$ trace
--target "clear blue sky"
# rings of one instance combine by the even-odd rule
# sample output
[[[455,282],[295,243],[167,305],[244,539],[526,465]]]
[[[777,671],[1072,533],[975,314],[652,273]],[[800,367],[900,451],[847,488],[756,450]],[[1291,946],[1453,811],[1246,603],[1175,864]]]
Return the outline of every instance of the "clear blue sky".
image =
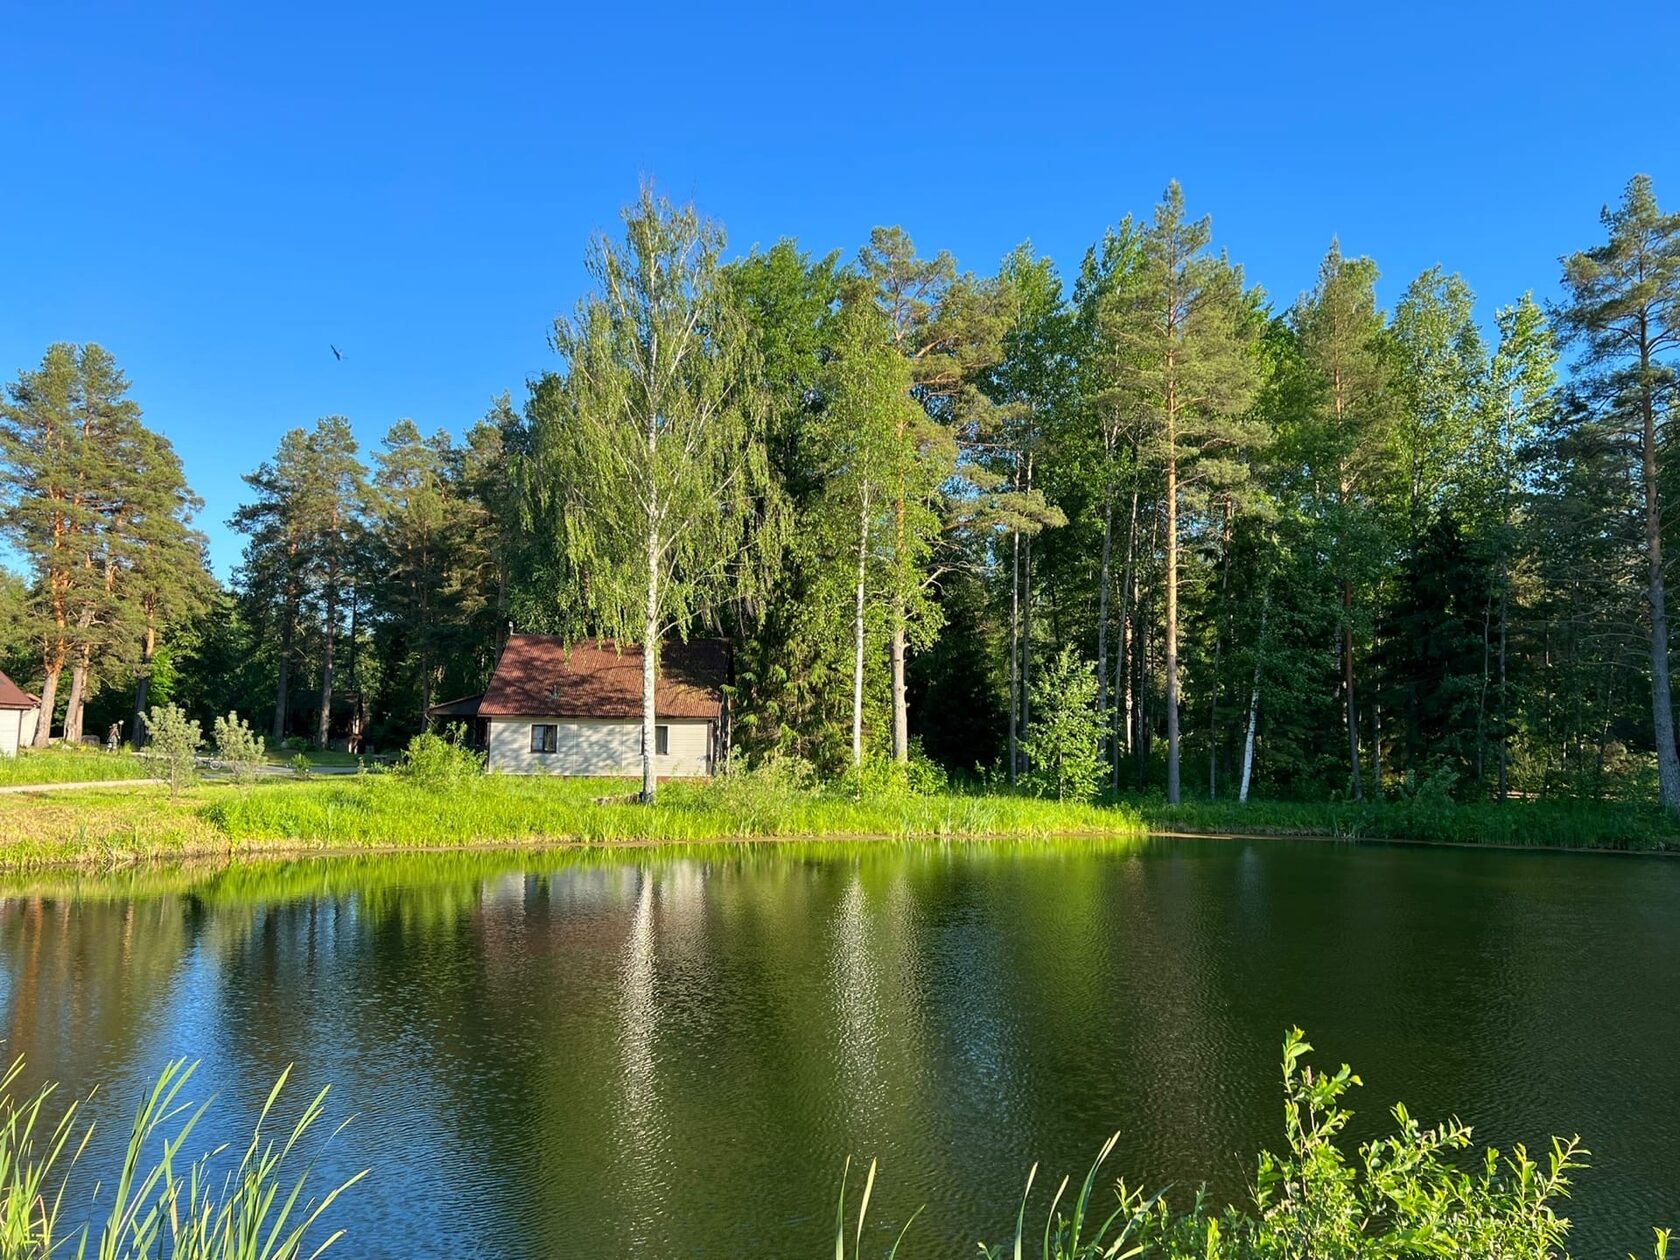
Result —
[[[855,251],[873,224],[902,223],[927,253],[948,247],[965,267],[984,272],[1026,237],[1072,273],[1085,246],[1127,211],[1146,213],[1170,177],[1182,180],[1192,211],[1213,213],[1216,236],[1281,305],[1307,285],[1331,236],[1380,262],[1385,302],[1433,262],[1461,272],[1481,296],[1484,316],[1527,289],[1554,296],[1559,254],[1597,239],[1596,211],[1639,169],[1655,177],[1659,197],[1680,206],[1674,55],[1680,43],[1680,4],[1408,4],[996,5],[769,5],[703,15],[706,5],[446,6],[420,1],[404,5],[7,4],[0,50],[0,375],[9,380],[55,340],[100,341],[117,355],[150,422],[172,437],[200,494],[217,572],[229,574],[240,546],[223,525],[244,491],[239,476],[269,454],[286,428],[341,412],[369,446],[398,418],[459,430],[549,362],[547,328],[580,294],[583,246],[648,176],[726,224],[735,250],[793,235],[814,252]]]

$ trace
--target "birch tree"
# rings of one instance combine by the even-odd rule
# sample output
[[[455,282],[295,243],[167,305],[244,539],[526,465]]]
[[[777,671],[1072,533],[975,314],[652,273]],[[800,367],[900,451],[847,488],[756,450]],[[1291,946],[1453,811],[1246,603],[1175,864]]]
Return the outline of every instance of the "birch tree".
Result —
[[[751,589],[755,560],[776,543],[779,510],[768,488],[761,433],[762,386],[748,331],[719,274],[724,232],[690,207],[677,208],[647,188],[623,213],[623,240],[596,239],[585,264],[595,287],[570,318],[557,320],[551,344],[565,363],[561,427],[565,553],[583,602],[575,614],[621,643],[639,639],[642,646],[642,800],[652,802],[656,791],[655,738],[656,690],[661,644],[668,633],[684,637],[725,598]]]

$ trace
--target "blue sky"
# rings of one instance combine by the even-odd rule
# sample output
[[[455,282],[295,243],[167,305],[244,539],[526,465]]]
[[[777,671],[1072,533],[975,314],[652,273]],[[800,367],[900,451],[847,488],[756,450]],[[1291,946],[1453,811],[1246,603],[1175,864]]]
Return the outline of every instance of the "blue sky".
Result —
[[[648,177],[726,224],[735,250],[793,235],[812,251],[853,253],[875,223],[902,223],[926,252],[950,248],[964,267],[984,272],[1027,237],[1071,274],[1086,245],[1127,212],[1147,213],[1169,178],[1183,182],[1192,211],[1212,213],[1216,238],[1281,305],[1309,283],[1331,235],[1381,264],[1385,302],[1434,262],[1463,273],[1490,312],[1527,289],[1554,296],[1559,254],[1597,239],[1596,211],[1638,170],[1653,175],[1660,198],[1680,206],[1673,66],[1680,5],[1300,4],[917,6],[442,6],[419,1],[401,6],[7,4],[0,95],[0,375],[9,380],[55,340],[103,342],[127,370],[149,421],[173,439],[200,494],[217,572],[229,574],[240,544],[223,526],[244,491],[239,476],[271,452],[285,428],[344,413],[370,447],[398,417],[458,431],[551,360],[546,331],[580,294],[584,243]]]

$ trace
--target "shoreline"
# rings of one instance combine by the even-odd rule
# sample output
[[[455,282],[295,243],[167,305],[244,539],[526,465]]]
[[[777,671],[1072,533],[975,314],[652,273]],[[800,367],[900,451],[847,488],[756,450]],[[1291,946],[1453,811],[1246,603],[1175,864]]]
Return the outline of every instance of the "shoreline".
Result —
[[[1264,828],[1239,831],[1147,827],[1138,831],[1093,829],[1040,832],[1021,830],[966,833],[826,832],[722,835],[684,841],[643,835],[613,839],[579,837],[503,838],[421,844],[374,842],[363,844],[295,839],[251,840],[129,851],[90,848],[84,853],[13,859],[0,847],[0,882],[40,874],[65,874],[93,878],[167,869],[194,869],[209,875],[244,865],[278,864],[317,859],[327,863],[412,856],[522,856],[547,853],[601,854],[714,848],[724,850],[753,846],[824,845],[844,846],[942,844],[998,845],[1012,842],[1053,847],[1060,843],[1104,841],[1119,843],[1155,840],[1214,842],[1290,841],[1323,844],[1596,856],[1680,858],[1674,849],[1443,840],[1382,836],[1346,836],[1319,832]]]

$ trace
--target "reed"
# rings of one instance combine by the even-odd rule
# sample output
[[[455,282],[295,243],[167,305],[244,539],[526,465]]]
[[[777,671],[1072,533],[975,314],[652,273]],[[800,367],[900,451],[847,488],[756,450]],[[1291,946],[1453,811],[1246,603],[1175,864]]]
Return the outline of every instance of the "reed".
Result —
[[[65,1224],[78,1199],[78,1173],[94,1129],[79,1122],[78,1105],[72,1101],[54,1123],[43,1118],[58,1089],[49,1083],[20,1101],[13,1094],[24,1064],[19,1059],[0,1078],[0,1260],[46,1260],[63,1255],[102,1260],[270,1260],[315,1260],[342,1238],[341,1230],[316,1240],[325,1213],[363,1174],[359,1173],[317,1197],[311,1191],[314,1159],[295,1172],[302,1146],[323,1119],[327,1090],[318,1093],[278,1138],[269,1132],[290,1072],[282,1073],[269,1093],[239,1162],[217,1175],[225,1153],[220,1147],[187,1160],[187,1144],[211,1104],[193,1104],[183,1096],[197,1065],[178,1060],[166,1065],[136,1110],[118,1168],[107,1184],[91,1183],[79,1227]]]

